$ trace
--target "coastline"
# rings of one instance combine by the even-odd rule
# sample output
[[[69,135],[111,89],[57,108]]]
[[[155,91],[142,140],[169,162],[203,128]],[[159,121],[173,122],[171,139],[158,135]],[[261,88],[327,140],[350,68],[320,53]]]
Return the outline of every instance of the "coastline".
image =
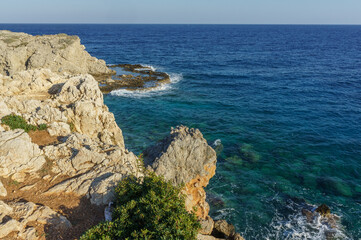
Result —
[[[139,159],[125,148],[122,133],[115,121],[114,116],[104,104],[98,82],[89,73],[95,76],[112,74],[103,61],[91,57],[80,43],[80,39],[74,36],[68,36],[64,34],[33,37],[27,34],[0,31],[0,47],[6,64],[0,62],[2,88],[0,99],[2,123],[0,129],[0,148],[2,167],[0,172],[1,186],[0,206],[4,210],[0,217],[10,219],[0,224],[0,237],[10,238],[16,236],[26,239],[35,239],[40,235],[48,234],[50,239],[59,234],[76,235],[98,221],[100,210],[110,202],[113,196],[112,188],[123,178],[130,175],[141,177],[145,174],[139,164]],[[170,137],[165,138],[164,146],[185,145],[194,146],[189,149],[180,148],[177,156],[182,163],[184,156],[194,156],[193,161],[183,165],[186,174],[190,166],[197,175],[190,175],[181,182],[175,182],[174,185],[187,184],[184,192],[187,197],[186,206],[189,212],[196,206],[202,212],[195,212],[200,219],[206,219],[198,239],[213,239],[212,234],[233,239],[242,239],[235,231],[234,227],[225,222],[214,222],[208,215],[209,207],[205,200],[206,195],[203,188],[215,173],[216,156],[214,150],[209,146],[199,131],[182,127],[172,130]],[[23,121],[25,125],[35,127],[28,133],[28,129],[20,130],[3,120],[8,116]],[[74,228],[71,222],[75,219],[74,212],[83,216],[78,226]],[[81,212],[89,206],[95,214],[90,219]],[[153,156],[158,156],[160,149],[155,146],[147,151]],[[151,157],[147,163],[159,161],[166,162],[170,161],[167,157],[159,159]],[[13,147],[23,145],[21,154]],[[176,176],[167,174],[167,179],[171,181]],[[197,153],[194,149],[207,149]],[[156,171],[158,164],[151,166]],[[30,54],[33,49],[37,50],[35,54]],[[45,130],[40,130],[40,126],[44,126]],[[201,185],[194,190],[194,185]],[[31,224],[37,222],[36,228]],[[203,151],[208,152],[205,156]]]

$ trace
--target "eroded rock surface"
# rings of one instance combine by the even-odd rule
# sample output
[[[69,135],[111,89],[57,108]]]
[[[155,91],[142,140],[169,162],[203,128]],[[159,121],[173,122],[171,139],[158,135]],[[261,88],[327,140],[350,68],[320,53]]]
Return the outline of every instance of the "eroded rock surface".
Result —
[[[12,75],[17,72],[37,68],[47,68],[55,72],[65,72],[73,74],[83,74],[88,73],[94,76],[101,75],[109,75],[115,72],[106,67],[105,61],[92,57],[89,53],[85,51],[85,47],[81,45],[79,37],[75,36],[70,36],[65,34],[34,36],[24,33],[18,33],[4,30],[0,32],[0,74],[7,75]]]
[[[15,73],[10,76],[0,75],[0,119],[5,116],[11,114],[23,117],[27,123],[37,126],[44,123],[48,126],[47,130],[27,133],[20,129],[12,130],[6,125],[0,123],[0,199],[21,197],[21,192],[25,193],[33,191],[41,186],[42,191],[35,193],[38,199],[66,194],[80,198],[88,198],[92,204],[105,205],[112,201],[114,186],[126,176],[133,175],[139,177],[143,174],[136,156],[125,149],[122,133],[115,121],[114,116],[103,103],[103,95],[99,89],[97,81],[90,75],[78,75],[58,74],[46,69],[35,69]],[[38,239],[35,228],[27,225],[16,215],[15,202],[8,202],[11,209],[11,219],[5,217],[6,221],[0,223],[0,236],[13,236],[14,232],[22,239]],[[35,209],[30,215],[24,214],[22,218],[38,224],[47,224],[53,220],[40,214],[56,214],[46,206],[34,208],[34,204],[26,204]],[[54,225],[62,225],[56,220]],[[9,193],[7,188],[15,189]],[[43,140],[44,136],[50,140]]]
[[[17,130],[13,131],[8,131],[0,132],[0,176],[6,178],[10,177],[14,180],[22,183],[25,179],[26,174],[30,174],[35,173],[42,168],[45,162],[45,159],[41,150],[40,150],[38,145],[32,143],[29,135],[22,130]]]
[[[216,168],[216,153],[208,144],[201,133],[198,129],[190,129],[184,126],[180,126],[171,130],[170,135],[154,146],[147,149],[144,153],[144,158],[145,164],[149,166],[154,170],[156,174],[164,176],[166,180],[171,181],[175,186],[185,185],[183,192],[186,194],[186,207],[189,212],[195,207],[197,208],[196,214],[199,218],[204,219],[208,216],[209,206],[206,201],[206,194],[203,188],[208,185],[209,179],[214,176]]]
[[[57,213],[48,207],[35,204],[31,202],[14,202],[7,204],[0,200],[0,238],[3,238],[7,236],[12,233],[16,234],[17,239],[38,239],[39,235],[36,230],[31,224],[33,222],[51,227],[58,230],[70,228],[72,226],[70,222],[63,216]]]
[[[50,135],[66,136],[71,130],[88,135],[92,138],[97,138],[106,143],[124,147],[124,142],[121,130],[117,125],[115,121],[114,116],[103,103],[103,96],[99,88],[96,80],[90,75],[58,75],[46,69],[36,69],[17,73],[10,77],[0,75],[0,107],[0,118],[9,114],[21,115],[31,124],[37,125],[42,124],[48,124]]]

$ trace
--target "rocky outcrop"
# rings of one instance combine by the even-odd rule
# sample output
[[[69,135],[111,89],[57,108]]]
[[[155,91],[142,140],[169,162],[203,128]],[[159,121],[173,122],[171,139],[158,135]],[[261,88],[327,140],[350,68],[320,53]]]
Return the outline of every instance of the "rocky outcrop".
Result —
[[[106,67],[105,61],[92,57],[89,53],[85,51],[85,47],[81,45],[79,37],[75,36],[70,36],[65,34],[34,36],[23,33],[17,33],[3,30],[5,31],[0,31],[0,74],[6,75],[10,76],[17,72],[25,70],[40,68],[46,68],[58,73],[66,72],[72,74],[90,74],[94,76],[115,74],[113,73],[115,72]]]
[[[124,142],[122,133],[115,121],[114,116],[103,103],[103,96],[99,88],[96,80],[90,75],[58,75],[46,69],[36,69],[17,73],[10,77],[0,76],[0,106],[2,106],[0,113],[0,118],[11,113],[22,116],[31,124],[37,125],[42,124],[48,124],[50,135],[65,136],[72,130],[89,136],[92,138],[97,138],[108,144],[118,145],[124,148]]]
[[[144,162],[148,169],[155,172],[158,175],[164,176],[165,180],[169,181],[176,186],[183,186],[182,191],[186,197],[186,210],[195,212],[201,224],[201,228],[197,237],[198,240],[214,240],[218,239],[241,240],[243,239],[235,230],[234,226],[223,220],[214,221],[208,214],[209,210],[209,206],[206,200],[206,193],[204,189],[208,184],[210,179],[215,175],[216,165],[217,160],[216,153],[208,144],[201,133],[198,129],[190,129],[184,126],[178,126],[178,128],[172,129],[170,135],[165,138],[155,145],[150,147],[144,151]]]
[[[186,207],[188,211],[192,211],[196,206],[196,214],[200,219],[204,219],[208,216],[209,206],[206,200],[206,195],[204,187],[208,185],[210,178],[214,176],[216,168],[216,153],[208,144],[201,133],[198,129],[190,129],[184,126],[180,126],[171,130],[170,135],[154,146],[147,149],[144,153],[144,161],[146,165],[151,167],[156,174],[164,176],[165,179],[172,182],[176,186],[184,185],[183,191],[186,196]]]
[[[103,93],[108,93],[112,91],[117,89],[138,90],[150,90],[160,86],[164,84],[168,84],[171,80],[169,75],[164,72],[155,71],[154,68],[137,64],[119,64],[110,66],[110,68],[116,70],[121,69],[122,75],[116,75],[110,78],[99,79],[100,83],[100,88]],[[129,72],[129,74],[122,74],[125,72]]]
[[[7,236],[12,233],[16,234],[16,239],[27,239],[25,240],[37,239],[40,235],[35,227],[30,223],[36,222],[58,230],[70,228],[72,226],[70,222],[63,216],[57,213],[48,207],[44,206],[41,206],[31,202],[15,202],[8,204],[0,200],[0,238],[3,238]]]
[[[114,186],[126,176],[133,175],[139,177],[143,174],[136,156],[125,149],[122,133],[116,123],[113,115],[103,103],[103,95],[99,89],[97,81],[90,75],[79,75],[57,74],[47,69],[36,69],[16,73],[11,76],[0,75],[0,118],[10,114],[18,115],[22,117],[30,124],[37,126],[44,123],[48,126],[47,130],[27,133],[23,130],[12,130],[6,125],[0,123],[0,199],[12,199],[16,196],[21,196],[21,192],[28,193],[41,186],[43,190],[37,193],[38,199],[67,194],[80,198],[88,198],[93,205],[105,205],[112,201]],[[15,202],[11,201],[6,205],[11,207],[11,219],[3,222],[0,221],[0,236],[18,236],[25,239],[34,239],[36,229],[31,226],[27,226],[20,216],[16,216]],[[41,207],[30,203],[33,213],[25,214],[23,218],[39,225],[47,225],[54,220],[47,215],[58,216],[56,212],[45,206]],[[44,145],[44,136],[56,140]],[[57,219],[55,225],[61,225]],[[19,188],[13,187],[19,185]]]

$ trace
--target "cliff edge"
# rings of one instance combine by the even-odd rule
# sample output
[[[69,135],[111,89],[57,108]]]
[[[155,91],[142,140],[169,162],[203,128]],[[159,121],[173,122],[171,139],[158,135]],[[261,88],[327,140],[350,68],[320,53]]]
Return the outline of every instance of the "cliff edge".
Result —
[[[114,186],[124,178],[131,175],[140,178],[145,175],[139,159],[125,148],[122,132],[116,123],[113,115],[104,104],[103,95],[94,76],[113,74],[102,61],[90,56],[84,49],[78,37],[61,34],[56,35],[34,36],[23,33],[14,33],[7,31],[0,31],[0,216],[0,239],[60,239],[73,239],[78,237],[89,228],[104,220],[104,207],[113,200]],[[186,209],[192,211],[196,207],[196,213],[203,226],[198,239],[213,239],[217,238],[238,239],[233,226],[225,222],[214,221],[208,216],[209,206],[205,200],[206,196],[204,188],[215,173],[216,165],[216,155],[198,130],[180,126],[172,130],[168,137],[145,151],[145,163],[154,171],[176,185],[184,185],[183,192],[186,196]]]

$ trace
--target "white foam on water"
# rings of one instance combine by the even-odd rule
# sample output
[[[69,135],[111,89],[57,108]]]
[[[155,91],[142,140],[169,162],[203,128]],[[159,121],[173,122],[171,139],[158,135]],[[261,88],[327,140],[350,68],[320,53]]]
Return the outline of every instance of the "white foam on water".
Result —
[[[216,147],[221,145],[222,144],[221,139],[217,139],[213,142],[213,146]]]
[[[326,223],[324,218],[319,215],[312,222],[308,222],[305,216],[301,215],[303,214],[299,212],[291,215],[285,218],[277,214],[272,221],[269,236],[266,237],[266,239],[274,239],[297,240],[311,239],[314,240],[324,240],[328,239],[326,235],[332,235],[331,239],[338,240],[344,239],[342,240],[350,239],[345,234],[341,225],[338,223],[336,228],[333,228]]]
[[[183,79],[183,78],[182,74],[178,74],[173,73],[169,74],[170,78],[170,83],[165,83],[158,86],[154,88],[147,90],[133,90],[119,89],[111,91],[110,94],[114,96],[126,97],[135,98],[151,97],[165,94],[172,90],[174,86],[172,85],[176,83],[177,83]]]
[[[153,71],[156,71],[157,69],[157,67],[151,65],[145,64],[139,64],[141,65],[145,68],[140,68],[136,70],[149,70],[149,69]]]

